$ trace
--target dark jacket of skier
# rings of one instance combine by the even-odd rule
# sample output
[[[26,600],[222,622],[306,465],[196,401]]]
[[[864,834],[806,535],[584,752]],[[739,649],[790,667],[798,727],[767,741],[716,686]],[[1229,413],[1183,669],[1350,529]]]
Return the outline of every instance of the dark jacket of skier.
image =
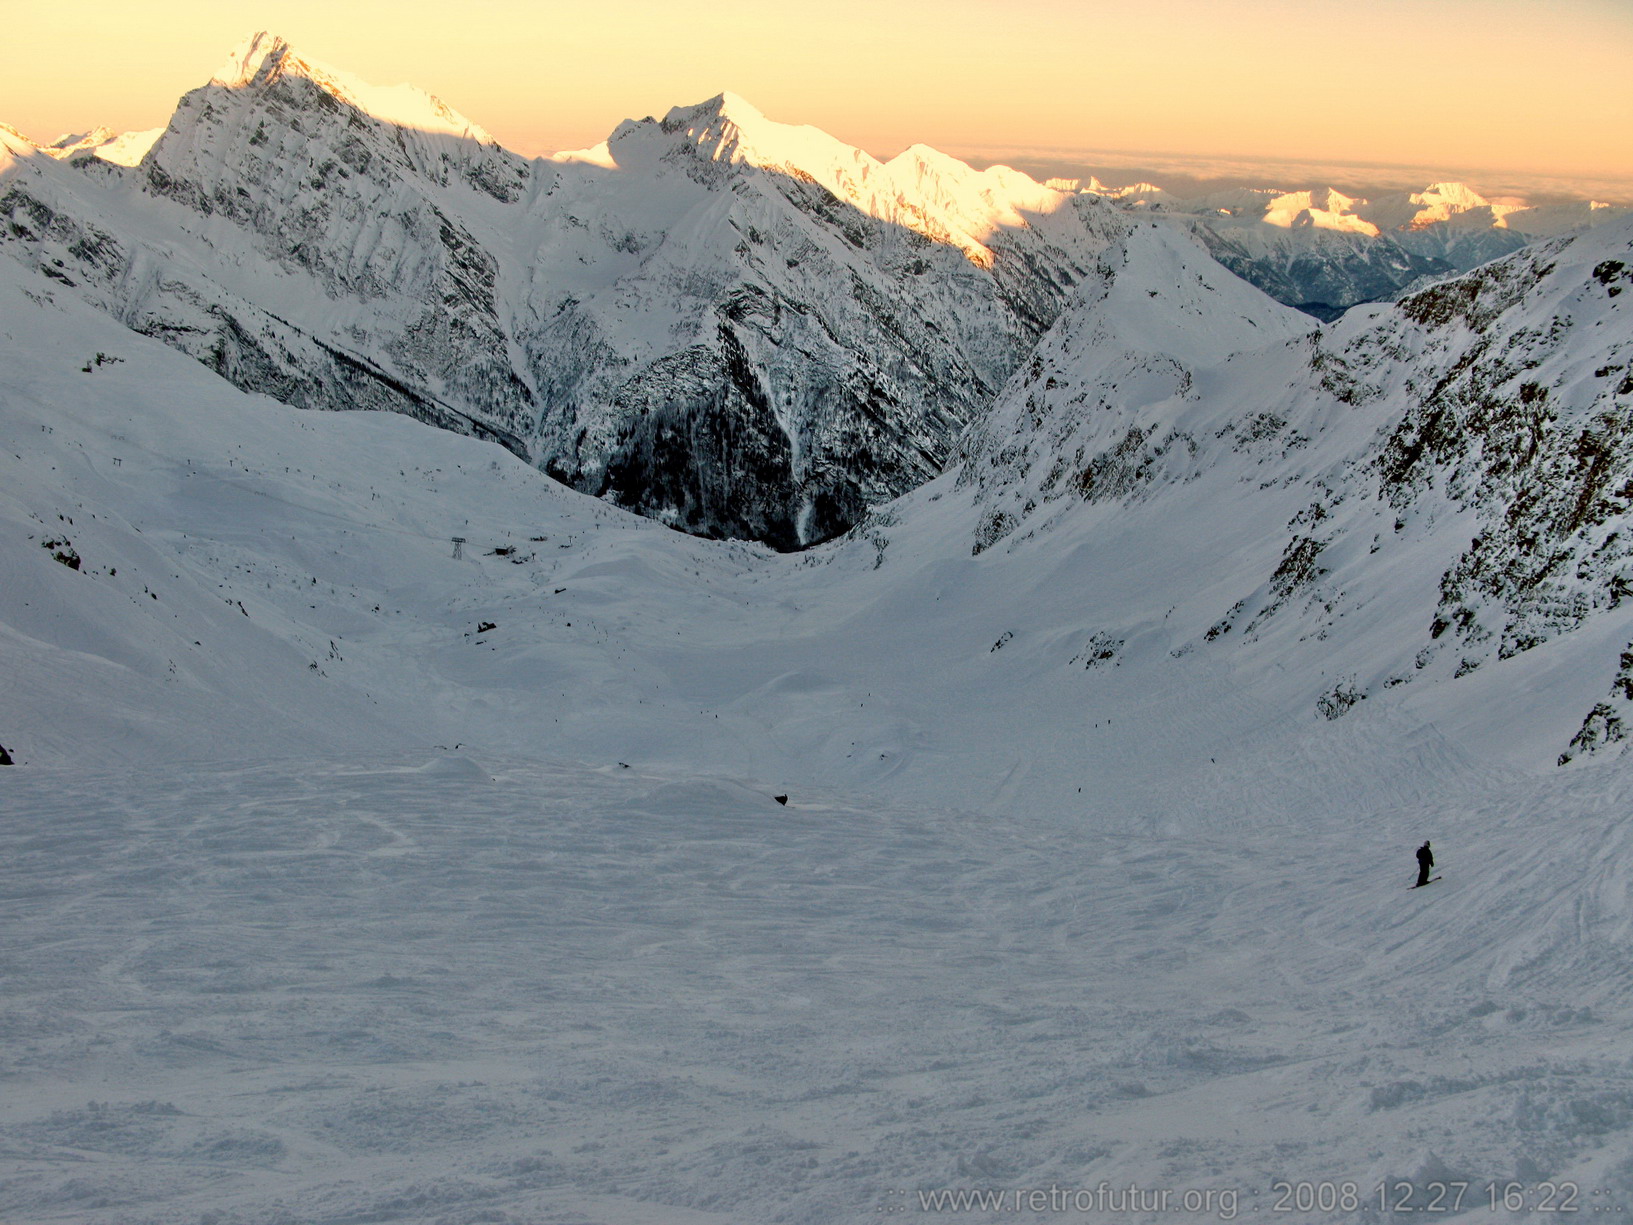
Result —
[[[1434,859],[1428,840],[1417,850],[1416,855],[1419,867],[1419,875],[1415,887],[1427,884],[1434,864]]]

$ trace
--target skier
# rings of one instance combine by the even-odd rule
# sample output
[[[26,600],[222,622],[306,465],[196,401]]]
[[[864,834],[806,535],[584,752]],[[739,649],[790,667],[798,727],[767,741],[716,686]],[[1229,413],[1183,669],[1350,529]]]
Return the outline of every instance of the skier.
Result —
[[[1416,852],[1419,869],[1418,879],[1414,887],[1420,887],[1430,882],[1430,873],[1434,864],[1434,859],[1428,840]]]

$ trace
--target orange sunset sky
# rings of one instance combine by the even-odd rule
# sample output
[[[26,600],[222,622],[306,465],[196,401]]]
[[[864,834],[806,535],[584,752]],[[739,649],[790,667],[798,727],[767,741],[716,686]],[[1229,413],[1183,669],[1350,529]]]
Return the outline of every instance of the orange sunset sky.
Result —
[[[995,159],[1050,173],[1122,165],[1294,179],[1391,178],[1461,177],[1492,193],[1531,187],[1633,202],[1633,0],[1061,0],[772,3],[719,0],[694,5],[635,0],[559,4],[490,0],[243,4],[230,1],[62,2],[9,7],[0,26],[0,118],[39,141],[102,124],[121,130],[162,126],[180,94],[204,82],[243,37],[263,28],[286,36],[300,53],[382,85],[408,81],[435,93],[519,152],[533,154],[595,144],[622,118],[654,114],[731,89],[780,121],[813,124],[883,157],[919,141],[983,164]]]

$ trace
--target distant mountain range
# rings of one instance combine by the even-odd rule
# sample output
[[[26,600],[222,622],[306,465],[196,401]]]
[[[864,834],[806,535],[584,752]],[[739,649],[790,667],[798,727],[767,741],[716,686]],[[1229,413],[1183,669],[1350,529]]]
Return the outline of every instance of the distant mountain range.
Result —
[[[1389,192],[1362,199],[1330,188],[1290,191],[1268,188],[1239,188],[1183,198],[1146,182],[1114,188],[1094,180],[1049,180],[1052,186],[1104,198],[1133,211],[1176,218],[1191,228],[1220,262],[1276,299],[1328,321],[1360,302],[1387,300],[1425,280],[1471,269],[1538,239],[1582,230],[1627,216],[1629,210],[1591,201],[1533,206],[1489,201],[1462,183],[1437,183],[1417,192]]]
[[[40,146],[0,129],[0,248],[72,288],[131,328],[186,351],[240,387],[313,409],[386,409],[497,442],[574,487],[697,535],[747,538],[794,550],[846,531],[872,507],[943,471],[964,428],[980,419],[1099,262],[1143,220],[1156,219],[1271,296],[1322,319],[1513,249],[1535,235],[1602,220],[1603,209],[1506,210],[1452,186],[1368,203],[1331,193],[1239,192],[1182,202],[1151,186],[1045,185],[1003,167],[980,171],[919,145],[884,163],[814,129],[774,123],[732,94],[621,126],[596,149],[526,160],[430,95],[404,86],[384,90],[300,56],[283,40],[262,33],[243,44],[208,84],[186,95],[162,132],[116,136],[102,129]]]
[[[504,151],[481,129],[424,93],[377,89],[299,57],[284,41],[261,35],[240,48],[209,84],[185,96],[168,126],[131,167],[101,156],[111,145],[98,134],[46,151],[10,135],[0,187],[6,249],[51,271],[136,330],[181,347],[240,386],[311,408],[386,408],[497,441],[574,486],[697,534],[746,537],[793,549],[846,529],[867,508],[940,472],[955,440],[1058,314],[1078,278],[1125,224],[1112,205],[1052,191],[1013,171],[980,172],[921,147],[882,163],[813,129],[775,124],[733,95],[622,126],[600,148],[530,161]]]

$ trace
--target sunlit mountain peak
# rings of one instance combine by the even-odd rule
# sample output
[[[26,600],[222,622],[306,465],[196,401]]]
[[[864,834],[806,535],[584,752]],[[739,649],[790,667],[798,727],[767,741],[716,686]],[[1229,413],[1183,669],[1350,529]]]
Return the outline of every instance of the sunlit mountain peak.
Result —
[[[459,136],[490,145],[498,143],[490,133],[428,92],[409,85],[379,86],[296,53],[289,42],[280,36],[262,30],[240,43],[213,77],[211,84],[231,89],[268,89],[287,76],[306,78],[333,97],[381,121],[426,132]]]

